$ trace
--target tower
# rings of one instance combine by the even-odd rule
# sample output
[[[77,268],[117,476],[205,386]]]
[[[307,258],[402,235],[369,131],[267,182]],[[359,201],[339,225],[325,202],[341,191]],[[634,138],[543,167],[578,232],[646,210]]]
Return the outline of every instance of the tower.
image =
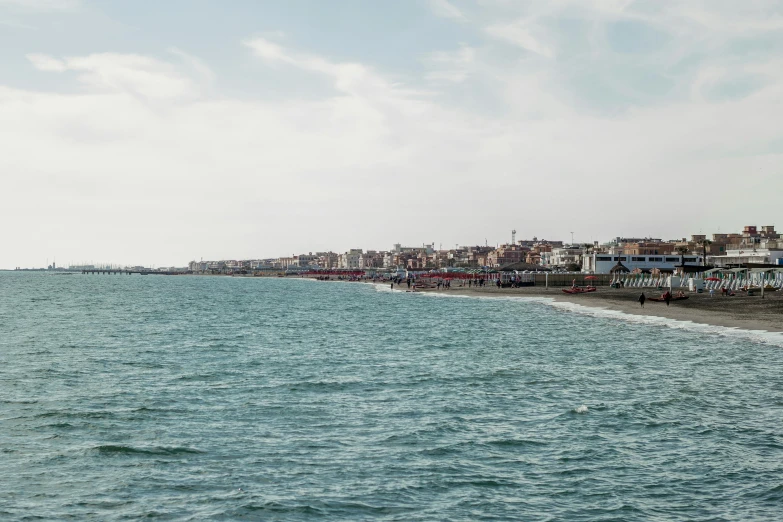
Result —
[[[511,243],[512,245],[516,244],[516,239],[515,241],[516,234],[516,230],[514,229],[512,229],[512,239]]]

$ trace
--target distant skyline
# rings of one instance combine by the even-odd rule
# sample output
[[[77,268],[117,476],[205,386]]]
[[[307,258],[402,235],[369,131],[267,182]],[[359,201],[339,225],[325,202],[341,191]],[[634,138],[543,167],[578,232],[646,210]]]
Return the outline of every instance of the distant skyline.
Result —
[[[528,236],[582,242],[625,236],[683,237],[691,234],[740,231],[743,225],[780,225],[783,166],[783,2],[579,0],[562,1],[448,0],[383,2],[294,0],[278,2],[184,0],[125,2],[77,0],[0,0],[0,218],[3,228],[0,267],[41,266],[48,260],[104,259],[134,265],[180,266],[190,260],[267,258],[318,250],[389,249],[394,244],[494,244]]]

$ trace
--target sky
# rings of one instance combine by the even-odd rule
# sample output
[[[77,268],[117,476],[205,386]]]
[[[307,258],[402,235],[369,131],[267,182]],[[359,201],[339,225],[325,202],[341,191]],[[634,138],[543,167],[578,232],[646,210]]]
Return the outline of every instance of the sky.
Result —
[[[606,241],[618,236],[681,238],[691,234],[738,231],[745,225],[779,225],[783,204],[783,1],[481,0],[398,0],[394,2],[291,0],[283,2],[183,0],[0,0],[0,269],[100,261],[134,265],[183,266],[195,259],[256,259],[327,250],[390,249],[394,243],[443,247],[509,242],[514,228],[518,239],[535,237],[580,242]]]

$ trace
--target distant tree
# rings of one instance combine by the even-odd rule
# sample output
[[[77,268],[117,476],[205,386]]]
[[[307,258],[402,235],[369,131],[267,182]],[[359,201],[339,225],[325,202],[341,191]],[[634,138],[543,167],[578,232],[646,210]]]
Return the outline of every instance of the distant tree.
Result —
[[[676,248],[677,252],[680,254],[681,258],[681,266],[685,267],[684,266],[684,255],[688,252],[688,248],[684,246],[681,246]]]
[[[706,266],[707,248],[708,246],[712,244],[712,240],[705,239],[701,242],[703,249],[703,266]]]

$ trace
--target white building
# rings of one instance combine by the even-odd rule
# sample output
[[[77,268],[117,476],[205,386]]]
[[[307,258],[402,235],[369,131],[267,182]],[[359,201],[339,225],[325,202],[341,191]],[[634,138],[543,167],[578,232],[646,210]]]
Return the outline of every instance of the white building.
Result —
[[[308,254],[301,254],[297,256],[294,256],[291,266],[308,267],[317,265],[318,256],[312,254],[312,252]]]
[[[783,249],[763,248],[751,248],[743,250],[727,250],[725,255],[708,257],[713,265],[723,267],[731,265],[752,264],[782,264],[783,256]]]
[[[363,269],[376,268],[380,265],[382,266],[382,256],[377,253],[379,252],[372,250],[368,250],[366,253],[360,254],[358,264],[359,269]]]
[[[347,252],[340,255],[339,260],[338,267],[342,269],[351,269],[358,270],[360,267],[360,259],[362,255],[363,251],[362,249],[352,249]]]
[[[555,266],[564,267],[570,264],[581,264],[582,261],[583,247],[563,247],[561,248],[553,248],[548,257],[549,261],[547,266]],[[542,265],[544,258],[542,253]]]
[[[612,254],[607,254],[595,253],[590,255],[590,262],[585,264],[595,266],[593,273],[600,274],[608,274],[613,267],[620,263],[632,272],[636,269],[647,270],[658,269],[666,271],[674,271],[675,267],[680,265],[683,260],[685,265],[700,266],[703,260],[702,256],[687,254],[683,256],[674,254],[644,255]]]

